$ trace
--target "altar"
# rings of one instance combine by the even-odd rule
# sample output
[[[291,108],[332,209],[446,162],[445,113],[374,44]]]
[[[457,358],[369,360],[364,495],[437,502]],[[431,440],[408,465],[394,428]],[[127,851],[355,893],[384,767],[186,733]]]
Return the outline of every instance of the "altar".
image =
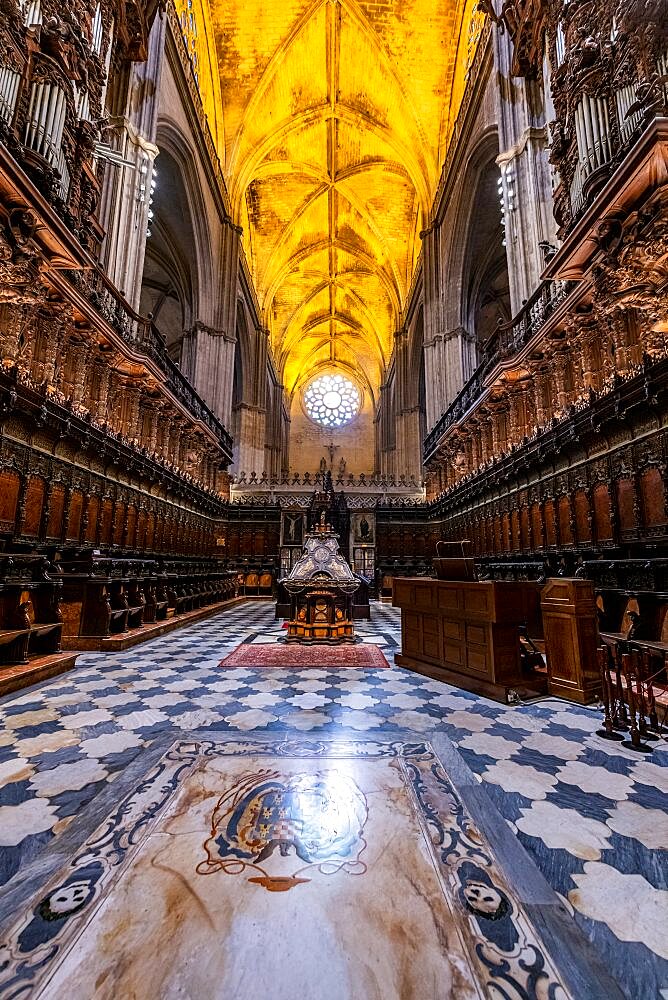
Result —
[[[325,521],[324,512],[319,524],[305,536],[303,552],[288,575],[280,581],[290,596],[291,610],[285,642],[324,643],[354,642],[353,595],[360,587],[360,579],[354,574],[339,548],[338,536]]]

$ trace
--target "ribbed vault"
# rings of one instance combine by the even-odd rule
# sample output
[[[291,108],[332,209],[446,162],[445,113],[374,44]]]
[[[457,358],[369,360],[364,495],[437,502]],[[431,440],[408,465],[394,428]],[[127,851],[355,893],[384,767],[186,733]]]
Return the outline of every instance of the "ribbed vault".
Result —
[[[452,121],[456,53],[462,31],[465,2],[453,0],[212,0],[212,15],[220,69],[224,128],[223,161],[234,212],[244,231],[244,244],[277,360],[288,392],[317,369],[336,363],[357,371],[374,390],[381,384],[419,250],[419,233],[437,185],[444,144]]]

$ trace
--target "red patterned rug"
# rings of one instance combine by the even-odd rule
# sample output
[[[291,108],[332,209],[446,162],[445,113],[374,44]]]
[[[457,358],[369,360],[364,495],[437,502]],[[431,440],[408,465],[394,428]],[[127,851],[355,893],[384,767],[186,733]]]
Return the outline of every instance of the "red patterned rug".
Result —
[[[238,646],[220,662],[219,666],[227,668],[296,668],[300,669],[317,668],[321,669],[362,668],[388,668],[389,664],[383,652],[376,645],[361,643],[332,646],[322,644],[306,645],[275,642],[266,644],[247,643]]]

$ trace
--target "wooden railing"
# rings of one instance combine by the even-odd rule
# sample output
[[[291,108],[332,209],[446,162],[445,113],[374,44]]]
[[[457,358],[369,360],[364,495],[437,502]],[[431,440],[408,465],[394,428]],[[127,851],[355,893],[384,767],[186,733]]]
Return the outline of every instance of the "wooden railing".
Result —
[[[496,366],[512,357],[525,347],[538,333],[560,304],[567,298],[574,286],[573,282],[543,282],[510,324],[500,325],[484,346],[478,367],[425,439],[424,454],[425,462],[430,457],[445,433],[463,418],[482,396],[487,378]]]

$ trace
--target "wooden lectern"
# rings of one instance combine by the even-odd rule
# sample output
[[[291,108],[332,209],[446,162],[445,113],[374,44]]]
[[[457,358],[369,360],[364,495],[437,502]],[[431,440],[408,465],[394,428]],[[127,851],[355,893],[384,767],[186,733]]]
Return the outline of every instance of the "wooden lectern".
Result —
[[[393,605],[402,609],[402,651],[394,657],[397,664],[503,702],[508,701],[511,690],[537,694],[545,691],[546,681],[544,674],[523,671],[520,658],[519,628],[534,619],[538,601],[538,586],[532,583],[451,581],[416,578],[394,578]]]

